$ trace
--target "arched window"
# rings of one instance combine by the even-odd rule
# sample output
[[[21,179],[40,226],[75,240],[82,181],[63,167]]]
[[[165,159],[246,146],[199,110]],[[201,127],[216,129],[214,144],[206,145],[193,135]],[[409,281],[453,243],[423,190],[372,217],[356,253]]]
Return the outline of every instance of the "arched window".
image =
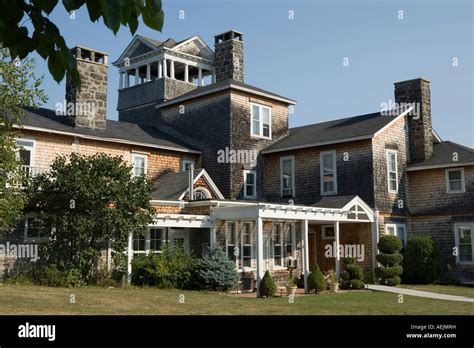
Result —
[[[194,200],[203,200],[212,198],[210,193],[207,189],[203,187],[199,187],[194,190]]]

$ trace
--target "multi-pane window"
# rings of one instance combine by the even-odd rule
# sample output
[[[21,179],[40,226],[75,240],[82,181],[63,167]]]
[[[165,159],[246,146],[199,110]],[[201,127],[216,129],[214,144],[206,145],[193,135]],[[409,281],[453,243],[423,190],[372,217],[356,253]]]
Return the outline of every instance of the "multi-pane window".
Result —
[[[241,248],[241,262],[243,267],[251,267],[251,223],[243,223],[242,225],[241,238],[242,247]]]
[[[473,238],[474,224],[465,224],[461,224],[455,225],[455,240],[457,249],[457,262],[471,263],[474,262],[473,255]]]
[[[195,167],[194,166],[194,161],[192,160],[183,160],[182,163],[182,171],[187,171],[191,169],[191,166]]]
[[[281,196],[284,197],[294,197],[294,157],[292,156],[290,157],[282,157],[280,160],[280,174]]]
[[[460,193],[465,192],[464,172],[463,168],[458,168],[454,169],[447,169],[446,172],[446,180],[447,192],[450,193]]]
[[[41,220],[33,218],[34,217],[29,217],[22,220],[18,223],[17,230],[23,233],[24,240],[30,242],[36,242],[47,241],[49,237],[48,238],[48,233],[46,227],[45,229],[41,221]]]
[[[35,142],[33,141],[22,139],[16,139],[16,144],[18,148],[18,152],[17,155],[21,162],[23,171],[25,172],[26,177],[34,176],[34,154]]]
[[[402,246],[406,244],[406,225],[404,224],[385,224],[386,234],[391,235],[397,236],[402,242]]]
[[[227,221],[226,241],[226,245],[227,257],[234,262],[238,268],[251,267],[252,255],[252,237],[251,239],[252,224],[248,222],[242,222],[240,231],[238,230],[235,222]]]
[[[271,110],[269,107],[257,104],[252,104],[251,109],[251,135],[254,136],[266,138],[271,138]]]
[[[133,174],[135,177],[142,176],[146,175],[147,169],[147,157],[146,155],[138,154],[134,154],[132,155],[133,169]]]
[[[398,182],[397,161],[397,152],[393,150],[387,150],[386,154],[387,156],[387,164],[388,186],[388,190],[389,192],[394,193],[398,192]]]
[[[176,237],[173,240],[173,247],[181,249],[181,251],[185,252],[184,245],[184,238]]]
[[[283,250],[282,238],[281,229],[282,225],[278,223],[273,225],[273,234],[272,238],[273,250],[274,264],[279,266],[283,266],[283,257],[284,259]]]
[[[145,251],[145,236],[141,235],[137,234],[139,233],[134,233],[133,236],[133,251]]]
[[[193,196],[194,200],[203,200],[211,198],[209,193],[208,192],[208,191],[201,187],[194,190]]]
[[[333,194],[337,194],[337,184],[336,161],[336,151],[327,151],[325,152],[321,152],[320,156],[320,160],[321,174],[320,172],[321,180],[321,195]]]
[[[293,253],[294,247],[294,225],[292,224],[286,224],[285,227],[285,239],[284,237],[285,245],[285,256],[288,257],[293,257],[294,255],[294,251]]]
[[[158,229],[152,228],[149,232],[149,250],[153,251],[157,251],[161,249],[162,239],[162,234],[163,230],[162,229]]]
[[[237,236],[236,223],[232,221],[228,221],[230,222],[227,222],[226,233],[226,253],[230,260],[235,261],[237,260],[237,257],[239,253],[238,243]]]
[[[244,171],[244,198],[256,198],[256,172],[254,171]]]
[[[326,226],[322,226],[322,238],[325,239],[334,239],[335,237],[335,230],[333,225],[330,225]]]

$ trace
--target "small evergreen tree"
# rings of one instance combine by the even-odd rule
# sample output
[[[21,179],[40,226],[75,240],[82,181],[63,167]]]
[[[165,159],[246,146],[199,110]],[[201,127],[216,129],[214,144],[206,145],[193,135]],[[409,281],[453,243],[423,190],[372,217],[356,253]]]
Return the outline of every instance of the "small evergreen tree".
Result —
[[[346,270],[342,272],[340,276],[341,280],[341,289],[361,289],[365,287],[364,278],[364,272],[361,266],[355,264],[355,258],[344,258],[343,261]]]
[[[235,264],[229,259],[220,247],[214,247],[210,249],[209,254],[204,256],[199,262],[198,267],[196,281],[203,289],[217,291],[225,291],[230,290],[236,287],[238,279],[238,274],[235,268]]]
[[[308,277],[308,290],[310,291],[314,289],[316,294],[322,291],[327,289],[327,283],[318,265],[315,265],[315,266],[312,272]]]
[[[427,284],[435,282],[439,277],[442,271],[443,265],[442,258],[436,243],[430,236],[424,235],[419,235],[411,238],[408,242],[406,247],[403,252],[403,266],[404,272],[402,278],[404,283],[419,284]]]
[[[259,293],[260,297],[270,297],[274,295],[277,290],[277,287],[275,283],[268,270],[267,270],[264,275],[260,283],[259,289]]]
[[[403,272],[403,268],[399,264],[403,257],[399,253],[402,248],[402,242],[398,237],[391,235],[383,235],[380,239],[377,245],[381,253],[376,256],[377,261],[384,266],[375,268],[375,275],[381,285],[396,286],[400,284],[400,276]]]

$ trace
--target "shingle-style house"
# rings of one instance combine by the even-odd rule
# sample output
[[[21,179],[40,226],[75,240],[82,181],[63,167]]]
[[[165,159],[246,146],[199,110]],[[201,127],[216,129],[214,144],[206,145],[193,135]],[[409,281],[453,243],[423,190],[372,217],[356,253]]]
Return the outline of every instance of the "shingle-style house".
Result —
[[[171,39],[161,42],[137,35],[114,63],[120,74],[118,109],[119,121],[106,120],[106,103],[108,59],[107,53],[81,47],[73,49],[84,86],[78,92],[68,78],[66,101],[76,106],[73,116],[60,116],[53,110],[28,111],[18,144],[24,146],[20,154],[30,175],[46,170],[56,155],[74,152],[89,154],[100,152],[121,156],[134,166],[134,175],[146,175],[157,188],[150,198],[156,209],[156,217],[144,239],[130,234],[128,252],[130,273],[133,254],[159,251],[163,243],[178,245],[198,256],[208,251],[208,245],[221,245],[242,275],[242,289],[254,290],[267,269],[276,279],[287,279],[287,265],[294,265],[305,280],[315,263],[324,271],[333,270],[338,274],[343,266],[340,259],[355,250],[356,261],[368,271],[376,266],[376,244],[380,235],[391,234],[399,236],[405,244],[412,235],[429,234],[439,243],[446,266],[444,276],[474,283],[474,150],[442,139],[431,127],[430,82],[421,78],[395,83],[395,102],[412,107],[346,118],[289,129],[288,114],[294,100],[244,83],[243,34],[233,30],[216,36],[213,50],[198,35],[179,42]],[[34,241],[38,234],[27,219],[25,223],[25,239]],[[94,115],[77,112],[78,107],[88,103],[96,105]]]

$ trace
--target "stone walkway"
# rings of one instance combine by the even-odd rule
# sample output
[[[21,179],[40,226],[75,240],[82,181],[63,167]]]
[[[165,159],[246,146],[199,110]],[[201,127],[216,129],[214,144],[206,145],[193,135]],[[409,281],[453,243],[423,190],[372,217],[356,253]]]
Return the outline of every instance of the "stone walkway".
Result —
[[[367,285],[368,289],[376,291],[381,291],[407,295],[428,298],[444,300],[464,302],[470,302],[474,303],[474,298],[470,298],[468,297],[451,295],[422,291],[410,289],[401,288],[370,284]]]

